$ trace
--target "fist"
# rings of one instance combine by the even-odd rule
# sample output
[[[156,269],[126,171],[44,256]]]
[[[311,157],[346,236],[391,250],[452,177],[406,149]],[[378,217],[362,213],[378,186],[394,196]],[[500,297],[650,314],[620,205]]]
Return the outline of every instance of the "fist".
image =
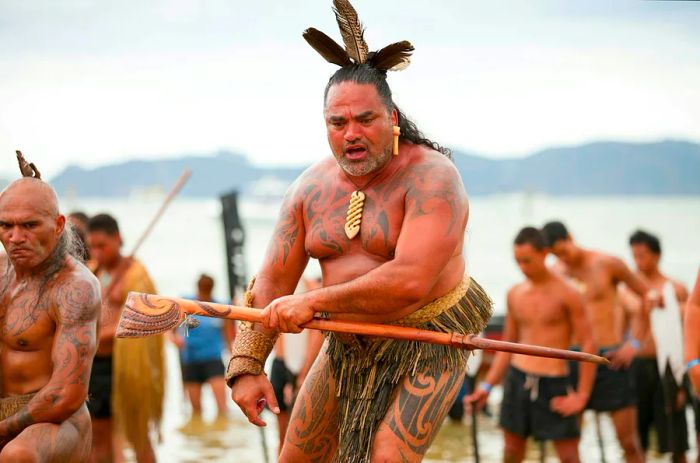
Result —
[[[266,329],[277,330],[283,332],[298,333],[302,331],[301,325],[313,319],[315,312],[304,295],[294,295],[284,296],[274,300],[262,311],[263,325]]]

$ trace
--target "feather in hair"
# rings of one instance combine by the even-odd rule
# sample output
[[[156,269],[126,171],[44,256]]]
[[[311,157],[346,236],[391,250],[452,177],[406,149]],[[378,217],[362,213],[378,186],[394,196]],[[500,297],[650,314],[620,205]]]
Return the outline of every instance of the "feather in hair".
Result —
[[[309,28],[304,31],[303,36],[306,41],[327,61],[342,67],[348,65],[352,64],[347,52],[335,41],[324,33],[314,28]]]
[[[364,39],[364,30],[359,20],[357,13],[348,0],[333,0],[334,8],[333,8],[340,30],[347,53],[357,64],[361,64],[365,62],[369,51],[368,46]]]
[[[405,69],[410,63],[410,59],[411,53],[415,50],[409,41],[402,41],[391,44],[372,54],[368,61],[375,68],[386,71],[388,70],[397,71]]]

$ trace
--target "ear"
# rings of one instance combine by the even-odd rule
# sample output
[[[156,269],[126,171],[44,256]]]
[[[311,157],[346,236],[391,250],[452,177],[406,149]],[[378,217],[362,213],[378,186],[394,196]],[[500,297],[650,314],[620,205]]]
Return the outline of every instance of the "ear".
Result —
[[[56,219],[56,237],[59,237],[63,232],[65,228],[66,221],[66,217],[63,215],[59,214]]]
[[[391,121],[394,126],[398,125],[398,113],[396,109],[393,109],[391,113]]]

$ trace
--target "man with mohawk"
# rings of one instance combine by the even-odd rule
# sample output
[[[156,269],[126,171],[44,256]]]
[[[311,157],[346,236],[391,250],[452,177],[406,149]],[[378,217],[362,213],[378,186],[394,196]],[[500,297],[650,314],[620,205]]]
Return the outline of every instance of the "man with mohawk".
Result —
[[[476,333],[483,329],[491,313],[491,301],[478,284],[467,275],[463,252],[463,237],[468,218],[468,203],[464,187],[447,149],[426,138],[395,104],[386,77],[387,71],[406,68],[413,48],[406,40],[370,53],[357,14],[348,1],[333,1],[345,48],[314,28],[306,30],[303,38],[328,61],[341,67],[331,76],[324,93],[324,114],[332,156],[317,163],[301,175],[286,194],[265,261],[247,295],[247,303],[263,309],[264,324],[244,325],[235,342],[227,376],[234,400],[254,425],[265,426],[259,415],[266,401],[275,413],[279,412],[271,385],[263,372],[263,366],[279,332],[300,332],[300,326],[319,313],[330,319],[399,324],[446,332]],[[461,386],[468,352],[439,345],[329,334],[323,349],[305,381],[294,405],[280,462],[328,461],[346,462],[421,461]],[[310,257],[317,258],[322,268],[323,287],[301,294],[292,294]]]
[[[65,217],[59,212],[56,193],[48,184],[42,181],[38,170],[17,152],[23,178],[12,183],[0,193],[0,237],[5,253],[0,254],[0,462],[86,462],[90,450],[91,430],[90,418],[85,404],[92,362],[96,347],[97,321],[100,314],[100,293],[98,281],[80,260],[81,253]]]

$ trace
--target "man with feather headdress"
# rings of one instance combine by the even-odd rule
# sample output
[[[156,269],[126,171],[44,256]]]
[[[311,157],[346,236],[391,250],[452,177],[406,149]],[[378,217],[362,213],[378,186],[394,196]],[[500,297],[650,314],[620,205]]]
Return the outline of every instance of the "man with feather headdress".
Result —
[[[491,313],[491,301],[478,284],[467,276],[462,244],[468,217],[468,202],[462,181],[446,149],[426,138],[395,104],[386,79],[387,71],[405,69],[414,47],[405,40],[370,53],[357,14],[347,0],[334,0],[335,11],[345,48],[314,28],[306,29],[304,39],[328,61],[341,67],[331,76],[324,94],[324,114],[332,156],[319,162],[302,174],[288,191],[262,268],[247,294],[246,303],[263,308],[264,324],[243,326],[236,339],[227,375],[233,398],[253,424],[265,426],[259,415],[266,401],[274,412],[279,412],[272,388],[262,370],[278,332],[300,332],[300,326],[319,313],[333,319],[398,324],[446,332],[476,333],[483,329]],[[296,399],[280,460],[284,462],[325,461],[349,462],[390,461],[421,461],[461,386],[468,352],[437,345],[331,334]],[[318,259],[322,269],[324,287],[300,294],[292,294],[310,257]]]

